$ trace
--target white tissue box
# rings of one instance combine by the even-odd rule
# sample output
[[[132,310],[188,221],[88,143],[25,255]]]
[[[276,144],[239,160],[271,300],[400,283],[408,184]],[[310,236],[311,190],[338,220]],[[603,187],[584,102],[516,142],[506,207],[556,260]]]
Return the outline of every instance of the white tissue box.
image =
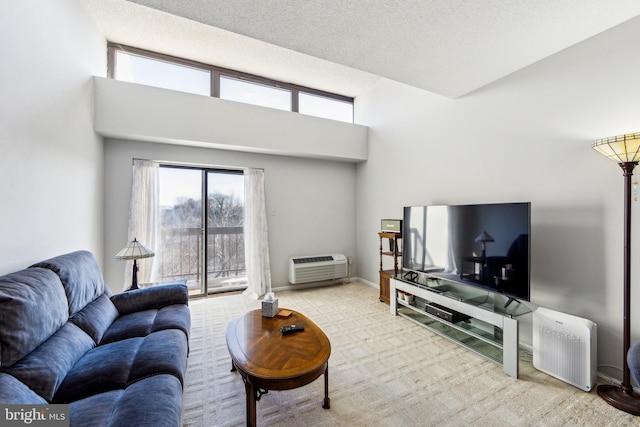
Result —
[[[275,317],[278,313],[278,300],[277,298],[271,301],[267,301],[263,300],[262,303],[262,316],[267,317]]]

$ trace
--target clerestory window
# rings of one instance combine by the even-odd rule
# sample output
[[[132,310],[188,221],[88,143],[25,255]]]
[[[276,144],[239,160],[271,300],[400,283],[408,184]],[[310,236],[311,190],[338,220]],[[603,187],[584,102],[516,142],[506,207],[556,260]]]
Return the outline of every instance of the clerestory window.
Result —
[[[211,92],[211,74],[209,70],[175,63],[160,59],[130,54],[123,51],[115,51],[114,63],[118,65],[113,70],[113,78],[117,80],[141,84],[168,89],[209,96]]]
[[[310,115],[344,122],[353,123],[353,98],[261,77],[215,66],[117,44],[108,43],[108,76],[114,79],[213,97]]]
[[[223,99],[241,102],[273,108],[291,111],[291,91],[267,85],[225,76],[220,76],[220,92],[219,97]]]

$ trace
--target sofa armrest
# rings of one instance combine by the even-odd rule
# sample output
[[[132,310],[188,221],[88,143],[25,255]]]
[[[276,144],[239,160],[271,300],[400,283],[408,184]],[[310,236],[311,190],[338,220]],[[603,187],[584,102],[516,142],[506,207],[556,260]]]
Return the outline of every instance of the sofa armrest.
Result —
[[[159,309],[168,305],[177,304],[188,304],[188,289],[186,285],[180,284],[172,284],[160,286],[126,291],[112,296],[111,300],[121,315],[152,309]]]
[[[19,404],[23,405],[46,404],[46,400],[31,389],[25,384],[16,378],[6,373],[0,373],[0,401],[2,405]]]

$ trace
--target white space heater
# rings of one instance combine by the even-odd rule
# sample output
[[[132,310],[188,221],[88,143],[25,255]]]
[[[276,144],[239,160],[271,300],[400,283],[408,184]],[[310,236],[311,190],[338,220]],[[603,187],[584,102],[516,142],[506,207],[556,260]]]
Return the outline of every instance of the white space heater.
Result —
[[[535,368],[585,391],[589,391],[593,388],[597,374],[597,325],[592,321],[582,318],[544,308],[537,308],[533,314],[533,364]]]
[[[289,264],[288,279],[291,284],[297,284],[327,280],[343,278],[347,277],[348,271],[347,259],[345,255],[341,254],[324,255],[300,257],[293,257],[289,259]]]

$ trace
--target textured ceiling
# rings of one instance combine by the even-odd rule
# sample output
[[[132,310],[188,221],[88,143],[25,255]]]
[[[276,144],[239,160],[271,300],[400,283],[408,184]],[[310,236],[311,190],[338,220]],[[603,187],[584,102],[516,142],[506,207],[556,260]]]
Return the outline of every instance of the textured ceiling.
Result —
[[[452,98],[459,97],[632,18],[640,14],[640,0],[331,0],[306,1],[294,0],[128,0],[85,0],[94,11],[109,40],[187,57],[256,74],[352,96],[356,96],[382,76]]]

